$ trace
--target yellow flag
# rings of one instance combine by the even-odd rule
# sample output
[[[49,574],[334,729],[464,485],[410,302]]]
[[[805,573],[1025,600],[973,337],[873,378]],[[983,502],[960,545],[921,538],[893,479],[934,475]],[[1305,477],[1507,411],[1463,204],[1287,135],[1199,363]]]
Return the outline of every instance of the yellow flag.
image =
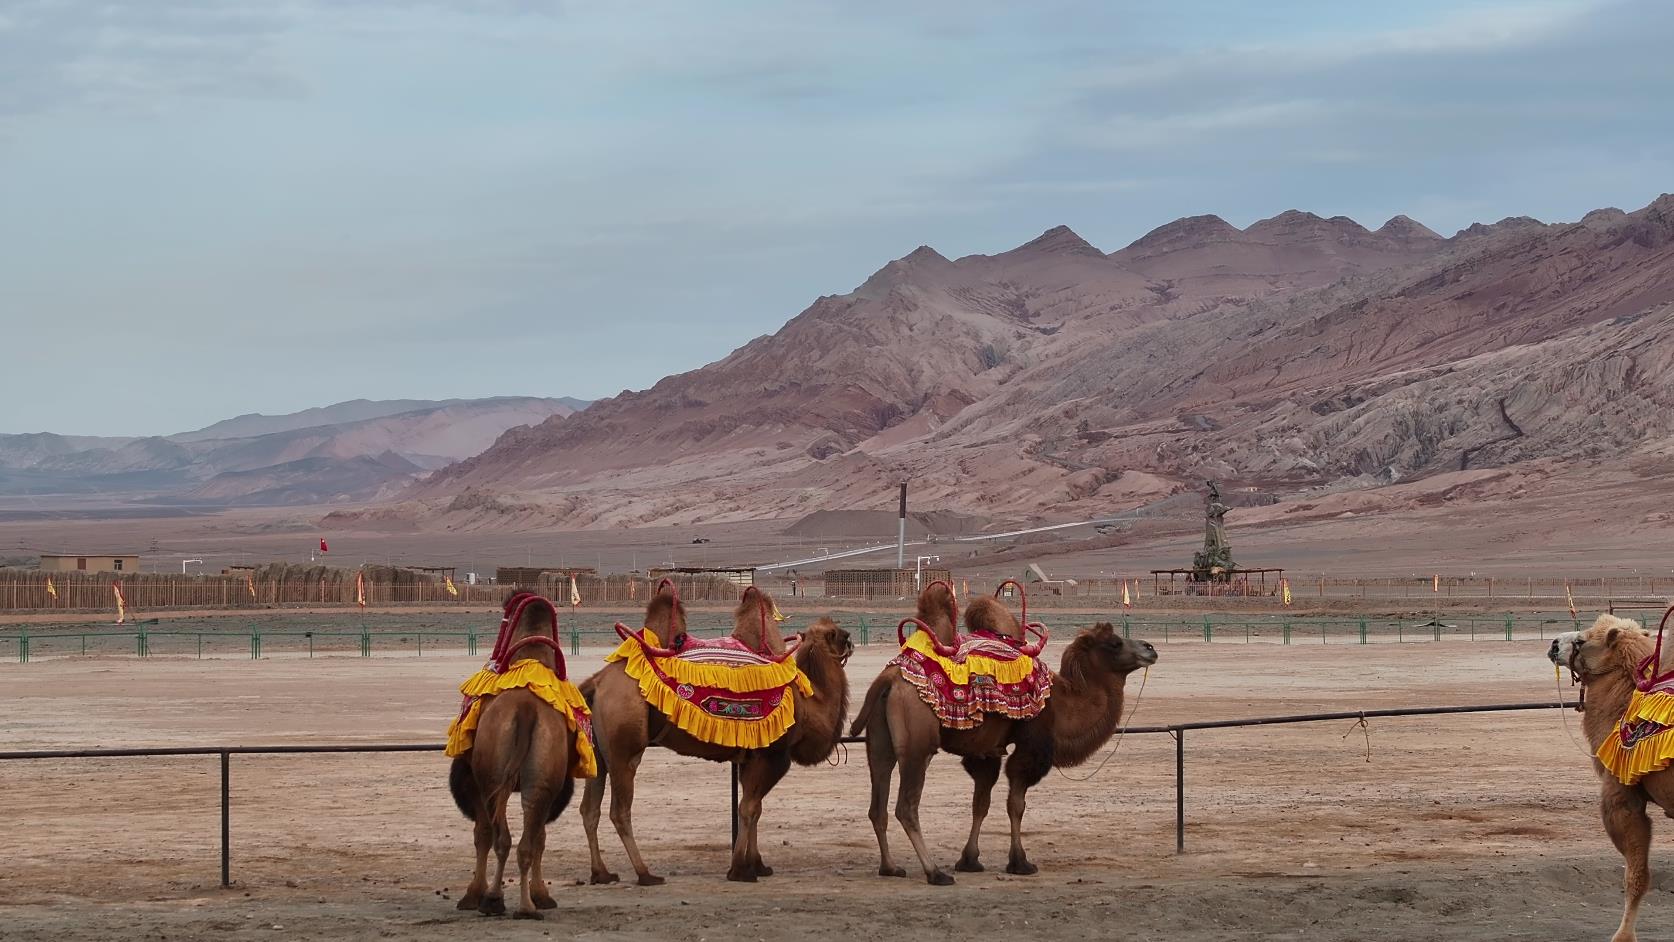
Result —
[[[450,576],[444,574],[444,585],[447,592],[453,597],[458,597],[459,592]]]
[[[1578,616],[1577,607],[1571,589],[1570,585],[1566,580],[1565,585],[1566,596],[1568,603],[1568,607],[1573,619]]]
[[[125,599],[120,582],[113,582],[112,584],[117,612],[117,624],[123,624],[125,621]]]
[[[49,596],[55,600],[58,598],[58,592],[52,578],[49,576],[46,581],[46,590]]]
[[[367,603],[366,601],[364,575],[362,571],[357,571],[356,580],[356,595],[357,603],[361,608],[365,608]]]
[[[570,604],[574,607],[578,607],[581,603],[581,599],[575,577],[572,573],[570,580]]]
[[[1292,604],[1292,593],[1287,579],[1281,581],[1282,600],[1283,604],[1288,607]]]
[[[253,574],[247,574],[247,589],[252,600],[256,598],[256,589]]]
[[[1122,606],[1131,608],[1132,604],[1128,581],[1124,579],[1122,583]]]
[[[1434,593],[1439,593],[1439,574],[1435,574],[1433,577],[1433,585],[1432,589]]]
[[[787,620],[785,615],[782,614],[777,605],[775,600],[772,604],[772,610],[771,614],[774,620],[781,623]]]

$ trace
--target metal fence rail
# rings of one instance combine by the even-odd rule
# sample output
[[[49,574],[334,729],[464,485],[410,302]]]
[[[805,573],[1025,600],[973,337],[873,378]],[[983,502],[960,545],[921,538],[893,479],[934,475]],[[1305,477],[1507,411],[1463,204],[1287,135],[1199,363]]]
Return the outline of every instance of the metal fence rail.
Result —
[[[368,744],[229,746],[0,751],[0,761],[142,757],[218,756],[220,763],[221,886],[231,886],[231,756],[236,755],[276,755],[365,753],[442,752],[444,743],[376,743]],[[1185,852],[1186,790],[1185,768],[1186,732],[1208,730],[1361,719],[1523,711],[1563,708],[1560,702],[1527,702],[1523,703],[1399,708],[1287,715],[1129,727],[1123,735],[1171,735],[1175,741],[1176,804],[1175,813],[1176,853]],[[733,838],[737,839],[738,772],[736,763],[731,765]],[[847,744],[864,744],[865,737],[841,737],[840,742]]]

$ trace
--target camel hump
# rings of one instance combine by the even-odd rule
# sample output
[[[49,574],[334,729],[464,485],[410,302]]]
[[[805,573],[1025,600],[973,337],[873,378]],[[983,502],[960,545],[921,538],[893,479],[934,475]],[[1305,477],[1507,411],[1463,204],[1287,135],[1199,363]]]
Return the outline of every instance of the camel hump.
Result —
[[[1020,641],[1025,637],[1022,626],[1015,616],[997,599],[984,596],[973,600],[967,607],[965,613],[965,627],[968,634],[985,633]]]

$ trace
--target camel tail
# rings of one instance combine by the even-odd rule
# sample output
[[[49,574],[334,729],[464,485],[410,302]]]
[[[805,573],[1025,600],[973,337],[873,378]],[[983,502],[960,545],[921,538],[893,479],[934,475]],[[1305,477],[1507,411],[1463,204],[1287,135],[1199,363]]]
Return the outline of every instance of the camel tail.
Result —
[[[889,673],[885,672],[873,681],[864,698],[857,716],[850,728],[849,736],[859,736],[866,730],[872,713],[887,695],[890,683]]]
[[[567,776],[557,795],[551,805],[546,819],[548,823],[556,821],[569,804],[573,796],[575,787],[575,779]]]
[[[476,810],[480,805],[480,796],[471,766],[469,753],[453,758],[449,774],[449,789],[460,812],[468,819],[475,821]]]

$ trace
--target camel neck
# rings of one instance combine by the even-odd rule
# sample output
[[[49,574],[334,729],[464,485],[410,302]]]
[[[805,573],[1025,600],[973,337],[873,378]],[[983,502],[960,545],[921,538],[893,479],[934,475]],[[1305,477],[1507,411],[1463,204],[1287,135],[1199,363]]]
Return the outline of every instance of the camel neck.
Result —
[[[1081,764],[1110,739],[1119,724],[1125,697],[1126,675],[1097,669],[1083,662],[1087,655],[1072,645],[1064,654],[1060,673],[1055,679],[1049,709],[1054,711],[1054,765],[1073,766]]]

